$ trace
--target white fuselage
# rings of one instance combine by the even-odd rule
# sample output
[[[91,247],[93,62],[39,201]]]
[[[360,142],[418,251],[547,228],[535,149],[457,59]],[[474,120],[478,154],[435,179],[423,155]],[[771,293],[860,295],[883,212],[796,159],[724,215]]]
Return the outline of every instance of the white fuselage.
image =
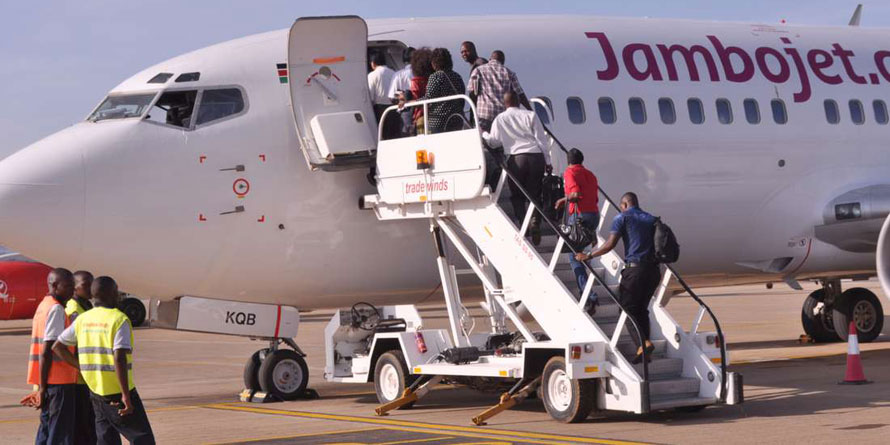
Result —
[[[629,190],[639,193],[643,208],[669,221],[683,246],[679,270],[702,284],[776,280],[784,277],[846,276],[874,272],[874,253],[848,253],[814,238],[814,227],[823,223],[823,210],[831,200],[847,191],[887,181],[890,158],[884,142],[890,126],[876,124],[871,101],[890,100],[889,80],[876,67],[876,56],[890,32],[875,29],[752,25],[668,20],[562,17],[509,17],[369,21],[370,40],[396,40],[410,46],[447,47],[455,57],[456,70],[467,80],[469,66],[459,60],[458,44],[471,39],[484,53],[501,48],[528,95],[549,98],[555,115],[551,128],[564,144],[584,150],[586,166],[598,175],[601,186],[615,198]],[[246,114],[189,132],[137,119],[81,122],[22,150],[0,163],[0,242],[42,262],[114,276],[129,293],[164,298],[187,295],[315,308],[347,305],[359,300],[374,302],[417,302],[430,294],[438,283],[434,249],[426,222],[378,222],[372,212],[359,210],[358,197],[374,192],[363,169],[338,172],[310,171],[296,135],[288,85],[280,82],[275,65],[286,62],[288,33],[277,31],[219,44],[160,63],[123,82],[111,93],[238,86],[246,93]],[[855,84],[839,56],[819,74],[841,76],[842,82],[831,86],[806,69],[811,96],[801,101],[802,81],[788,48],[831,51],[835,42],[856,55],[848,59],[853,70],[868,79],[866,84]],[[657,45],[703,46],[712,55],[719,80],[712,80],[703,54],[697,55],[699,80],[694,82],[680,55],[675,60],[676,76],[671,76]],[[741,47],[752,59],[752,78],[730,82],[717,49],[707,36],[716,36],[723,45]],[[198,82],[150,84],[146,81],[159,73],[202,72]],[[781,75],[769,81],[755,59],[760,46],[784,55],[790,73],[782,78],[782,65],[775,56],[763,56],[765,67]],[[566,101],[570,96],[583,100],[587,121],[576,125],[568,120]],[[615,124],[601,123],[596,101],[610,97],[618,110]],[[643,98],[647,116],[645,124],[632,123],[627,100]],[[715,100],[728,98],[735,118],[731,124],[718,123]],[[696,97],[704,104],[705,122],[691,124],[686,103]],[[658,99],[672,98],[677,123],[661,123]],[[747,123],[742,102],[749,97],[759,102],[760,124]],[[827,124],[822,101],[833,98],[840,107],[840,124]],[[863,126],[851,123],[848,100],[861,99],[866,117]],[[769,101],[782,99],[788,114],[787,124],[774,123]],[[250,182],[250,192],[239,198],[231,188],[238,177]],[[610,63],[603,41],[585,33],[603,33],[619,59]],[[778,271],[763,265],[780,258],[792,258]],[[742,60],[733,58],[731,71],[743,71]],[[647,65],[647,46],[658,68]],[[220,216],[240,205],[245,211]],[[242,165],[243,171],[224,170]]]

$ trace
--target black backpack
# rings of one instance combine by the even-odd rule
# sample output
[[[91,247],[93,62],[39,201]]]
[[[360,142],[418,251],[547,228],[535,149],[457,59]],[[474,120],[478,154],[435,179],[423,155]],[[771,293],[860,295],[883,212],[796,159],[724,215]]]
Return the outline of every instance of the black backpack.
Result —
[[[677,262],[680,252],[680,247],[672,230],[668,225],[662,222],[660,218],[656,217],[655,220],[654,246],[656,259],[658,262],[667,264]]]

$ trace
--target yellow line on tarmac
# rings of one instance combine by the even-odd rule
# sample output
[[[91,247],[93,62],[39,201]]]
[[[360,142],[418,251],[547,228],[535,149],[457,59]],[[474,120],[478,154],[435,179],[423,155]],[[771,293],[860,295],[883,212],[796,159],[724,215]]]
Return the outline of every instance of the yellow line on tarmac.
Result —
[[[485,429],[446,425],[388,419],[296,411],[241,406],[232,404],[209,404],[202,407],[213,409],[239,411],[263,414],[268,414],[317,419],[373,424],[400,427],[394,429],[403,429],[411,431],[426,432],[433,430],[465,436],[488,438],[495,436],[516,438],[526,442],[547,443],[529,439],[536,439],[580,443],[586,443],[612,445],[622,445],[641,444],[641,442],[635,442],[607,439],[574,437],[531,432],[519,432],[491,429]]]
[[[418,439],[413,439],[397,441],[380,443],[374,445],[393,445],[413,443],[426,442],[452,439],[455,437],[447,436],[437,436],[432,438]]]

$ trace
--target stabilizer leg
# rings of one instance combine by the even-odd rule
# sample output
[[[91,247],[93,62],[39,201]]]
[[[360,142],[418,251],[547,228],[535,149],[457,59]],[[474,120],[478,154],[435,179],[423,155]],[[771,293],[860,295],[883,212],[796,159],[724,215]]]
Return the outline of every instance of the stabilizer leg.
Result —
[[[433,386],[439,383],[443,378],[439,376],[422,376],[409,387],[405,389],[401,397],[385,404],[381,405],[374,410],[377,416],[385,416],[388,412],[399,408],[403,406],[417,401],[429,393]]]
[[[505,411],[519,404],[527,398],[532,392],[536,390],[542,378],[539,376],[523,387],[521,390],[515,391],[515,389],[521,387],[524,381],[523,379],[509,391],[501,396],[499,403],[481,413],[477,416],[472,418],[473,423],[478,426],[484,425],[485,421],[504,411]]]

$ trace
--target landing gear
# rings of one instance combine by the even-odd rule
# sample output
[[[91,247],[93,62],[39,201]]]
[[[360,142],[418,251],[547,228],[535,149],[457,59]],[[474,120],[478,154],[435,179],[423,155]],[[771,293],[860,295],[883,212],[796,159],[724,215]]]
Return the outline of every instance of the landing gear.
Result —
[[[280,400],[292,400],[314,396],[313,390],[307,390],[307,386],[309,377],[308,368],[304,358],[305,355],[292,339],[276,339],[270,341],[270,347],[256,351],[248,360],[245,366],[243,375],[245,388],[252,393],[262,392],[269,398]],[[289,346],[293,349],[281,348],[280,342]]]
[[[851,321],[855,324],[859,342],[870,342],[877,338],[883,328],[884,317],[881,303],[875,294],[864,288],[852,288],[843,292],[835,302],[832,319],[837,335],[841,340],[846,341],[849,333],[849,325]]]
[[[120,309],[130,320],[133,327],[138,327],[142,325],[146,318],[146,309],[141,300],[133,297],[127,297],[122,300],[119,305]]]
[[[565,358],[557,356],[550,359],[544,367],[541,384],[541,393],[546,410],[554,419],[564,423],[575,423],[586,419],[590,414],[596,401],[595,386],[593,379],[571,379],[567,376]]]
[[[880,334],[883,327],[883,311],[881,303],[875,294],[864,288],[852,288],[842,292],[840,279],[827,279],[822,281],[823,288],[811,293],[804,302],[801,317],[803,327],[807,335],[817,342],[847,341],[850,320],[854,321],[857,329],[857,335],[860,342],[871,342]]]
[[[808,336],[818,343],[836,342],[840,339],[835,331],[832,312],[825,302],[826,291],[824,288],[812,292],[806,299],[803,305],[801,316],[802,323],[804,330]]]

